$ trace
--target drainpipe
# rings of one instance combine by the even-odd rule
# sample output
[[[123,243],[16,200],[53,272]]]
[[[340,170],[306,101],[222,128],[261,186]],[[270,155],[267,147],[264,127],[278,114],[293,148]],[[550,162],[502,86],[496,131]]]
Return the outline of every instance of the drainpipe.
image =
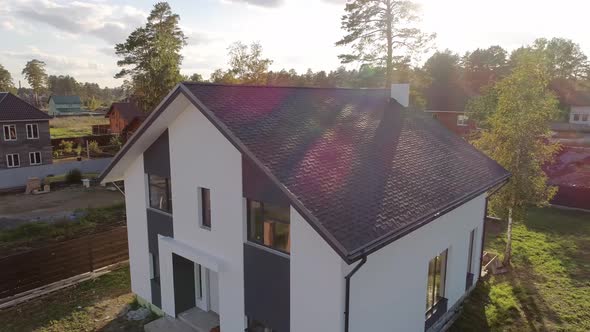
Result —
[[[361,260],[359,264],[355,266],[351,272],[345,276],[346,287],[345,294],[345,313],[344,311],[345,319],[345,327],[344,331],[347,332],[349,331],[349,322],[350,300],[350,280],[353,275],[365,264],[367,260],[367,256],[363,255]]]

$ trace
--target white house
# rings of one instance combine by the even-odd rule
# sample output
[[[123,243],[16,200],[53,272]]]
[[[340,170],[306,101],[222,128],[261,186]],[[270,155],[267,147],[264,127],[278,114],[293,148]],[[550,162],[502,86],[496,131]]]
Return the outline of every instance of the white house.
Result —
[[[575,124],[581,124],[590,126],[590,105],[584,106],[575,106],[575,105],[570,107],[570,115],[569,122]]]
[[[236,86],[186,83],[178,85],[145,121],[101,176],[102,183],[125,180],[132,290],[144,301],[162,309],[168,316],[152,324],[163,329],[181,328],[206,331],[220,324],[220,331],[362,332],[439,330],[454,313],[454,309],[479,278],[483,225],[487,195],[506,181],[510,173],[423,113],[407,110],[409,86],[395,84],[391,90]]]

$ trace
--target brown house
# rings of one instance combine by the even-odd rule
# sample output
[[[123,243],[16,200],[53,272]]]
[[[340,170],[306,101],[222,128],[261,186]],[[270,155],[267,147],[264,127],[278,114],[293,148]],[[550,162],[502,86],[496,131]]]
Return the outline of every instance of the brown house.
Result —
[[[50,116],[16,96],[7,92],[0,92],[0,129],[2,130],[0,140],[0,169],[34,166],[52,163],[52,148],[49,130],[49,122]]]
[[[133,102],[117,102],[112,104],[106,115],[109,120],[110,133],[113,134],[123,135],[126,137],[130,136],[139,126],[145,118],[145,116]]]
[[[431,113],[433,117],[437,119],[446,127],[453,132],[460,136],[465,137],[477,129],[475,122],[468,117],[466,113],[466,107],[468,100],[477,94],[471,92],[464,88],[460,87],[439,87],[433,86],[426,90],[427,106],[425,112]]]

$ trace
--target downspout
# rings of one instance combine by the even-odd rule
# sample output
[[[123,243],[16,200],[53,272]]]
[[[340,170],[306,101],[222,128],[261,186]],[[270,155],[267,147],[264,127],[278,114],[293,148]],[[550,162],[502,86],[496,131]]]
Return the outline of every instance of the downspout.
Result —
[[[485,204],[483,220],[483,229],[481,238],[480,259],[479,271],[478,280],[481,275],[481,273],[483,266],[483,256],[485,240],[486,228],[486,223],[489,197],[493,195],[503,187],[509,180],[508,178],[504,183],[500,185],[496,188],[487,194],[485,200]]]
[[[345,292],[345,313],[344,311],[345,319],[345,326],[344,331],[347,332],[349,331],[349,322],[350,300],[350,280],[353,275],[365,264],[367,260],[367,256],[363,254],[362,258],[359,264],[358,264],[354,267],[352,271],[345,276],[346,287]]]

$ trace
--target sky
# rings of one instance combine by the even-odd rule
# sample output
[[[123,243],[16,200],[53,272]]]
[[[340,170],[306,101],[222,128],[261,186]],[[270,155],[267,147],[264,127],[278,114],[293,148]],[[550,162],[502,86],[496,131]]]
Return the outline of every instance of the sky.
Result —
[[[345,50],[333,44],[345,34],[339,27],[346,0],[169,0],[172,10],[180,15],[182,29],[188,37],[188,44],[182,51],[184,58],[181,70],[183,74],[199,73],[206,78],[217,68],[227,68],[227,46],[236,41],[250,42],[258,41],[262,44],[265,56],[275,61],[270,69],[293,68],[299,72],[336,69],[340,64],[337,55]],[[118,1],[108,0],[72,1],[54,0],[0,0],[0,62],[12,75],[16,85],[28,86],[20,73],[27,61],[34,58],[45,61],[48,74],[72,75],[80,82],[93,82],[112,87],[122,85],[122,80],[112,78],[118,70],[113,45],[124,41],[131,31],[143,24],[154,3],[150,1],[130,0]],[[587,15],[590,5],[586,0],[561,0],[557,2],[545,0],[414,0],[422,5],[422,19],[419,25],[425,32],[436,32],[435,47],[442,50],[447,48],[462,54],[466,51],[497,44],[509,50],[528,44],[538,37],[565,37],[579,43],[585,53],[590,55],[590,39],[588,34]]]

